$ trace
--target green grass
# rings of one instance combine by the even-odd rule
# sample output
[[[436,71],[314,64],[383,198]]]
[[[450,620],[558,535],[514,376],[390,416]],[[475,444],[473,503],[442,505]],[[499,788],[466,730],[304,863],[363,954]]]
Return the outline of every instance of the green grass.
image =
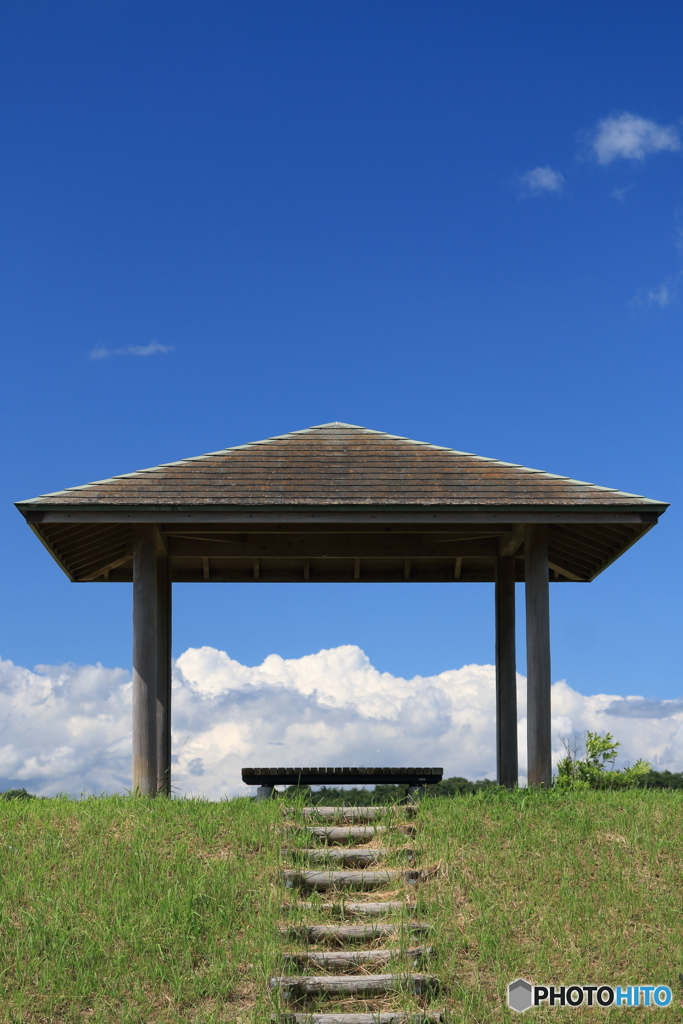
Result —
[[[476,1023],[520,1018],[502,1009],[507,983],[520,975],[537,984],[666,983],[675,991],[671,1008],[660,1011],[668,1021],[683,1021],[679,975],[683,968],[683,933],[681,879],[683,865],[682,796],[677,792],[631,790],[622,792],[508,794],[486,791],[478,797],[432,802],[422,810],[427,858],[441,864],[439,876],[425,886],[424,898],[432,905],[438,924],[440,955],[436,971],[454,984],[449,1000],[453,1021]],[[534,1020],[623,1020],[624,1010],[555,1008],[528,1012]]]
[[[302,844],[286,832],[279,802],[110,799],[0,801],[0,1022],[35,1024],[65,1021],[149,1024],[221,1021],[242,1024],[268,1021],[274,1005],[267,991],[267,977],[281,971],[277,925],[287,919],[281,907],[290,897],[279,884],[280,847]],[[424,801],[419,813],[420,832],[406,844],[417,849],[419,866],[432,869],[428,880],[418,887],[419,916],[435,922],[436,959],[425,969],[438,975],[447,988],[431,1005],[446,1008],[451,1024],[476,1024],[520,1019],[504,1007],[505,985],[519,975],[539,983],[664,983],[674,988],[674,1004],[658,1013],[667,1021],[683,1021],[678,975],[683,969],[682,869],[683,865],[683,793],[652,790],[571,794],[483,791],[479,795]],[[530,1010],[533,1021],[621,1021],[624,1010]],[[330,914],[294,911],[290,920],[330,920]],[[418,1006],[415,998],[395,996],[385,1005]],[[328,1004],[347,1011],[364,1004]]]
[[[278,905],[274,871],[278,809],[268,804],[241,800],[226,803],[109,798],[72,802],[66,800],[16,801],[1,804],[0,1019],[10,1021],[248,1021],[267,1018],[265,981],[272,968],[274,916]]]

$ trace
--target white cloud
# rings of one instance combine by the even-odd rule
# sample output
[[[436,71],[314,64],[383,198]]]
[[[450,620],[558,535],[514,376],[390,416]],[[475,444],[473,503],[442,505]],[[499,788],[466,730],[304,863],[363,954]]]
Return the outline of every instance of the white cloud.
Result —
[[[670,277],[666,279],[660,284],[647,289],[641,287],[631,301],[631,304],[638,307],[656,306],[663,309],[676,302],[677,298],[678,287],[683,276],[683,272],[674,277]]]
[[[154,341],[144,346],[131,346],[123,348],[113,349],[108,349],[105,347],[100,347],[92,350],[89,354],[89,358],[94,360],[105,359],[114,356],[123,356],[127,355],[142,356],[149,356],[158,353],[168,353],[174,350],[174,346],[169,346]]]
[[[647,294],[648,299],[651,304],[655,304],[664,307],[670,304],[673,300],[675,294],[667,284],[663,283],[658,286],[649,290]]]
[[[630,183],[629,185],[615,188],[610,194],[612,198],[623,204],[625,203],[627,194],[630,192],[633,186]]]
[[[539,195],[545,193],[562,193],[565,182],[563,175],[549,166],[539,166],[520,175],[519,182],[524,192],[533,195]]]
[[[288,661],[272,654],[260,666],[247,667],[214,648],[188,649],[175,664],[173,691],[174,790],[214,798],[252,792],[240,783],[240,768],[261,765],[427,764],[443,766],[447,776],[495,777],[495,673],[492,666],[474,665],[409,680],[379,672],[357,646],[344,646]],[[131,688],[129,672],[100,666],[37,666],[34,671],[0,660],[0,790],[18,785],[40,794],[122,792],[130,786],[130,736]],[[660,769],[683,770],[683,702],[608,695],[585,697],[562,681],[553,685],[553,749],[555,761],[563,753],[560,736],[585,731],[611,731],[622,744],[623,761],[644,757]],[[525,773],[526,680],[518,678],[520,770]]]
[[[655,122],[627,112],[622,112],[600,120],[591,135],[591,144],[595,157],[600,164],[607,165],[617,159],[642,160],[650,153],[680,150],[681,144],[677,128],[659,125]]]

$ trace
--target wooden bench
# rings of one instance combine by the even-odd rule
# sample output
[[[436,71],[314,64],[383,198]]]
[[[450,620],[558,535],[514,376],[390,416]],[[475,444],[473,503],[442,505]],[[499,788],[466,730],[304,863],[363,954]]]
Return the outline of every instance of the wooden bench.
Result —
[[[257,787],[257,798],[262,799],[272,796],[275,786],[333,786],[347,785],[360,786],[390,784],[408,785],[410,791],[415,792],[423,790],[426,786],[440,782],[443,776],[443,768],[429,767],[356,767],[331,768],[296,767],[290,768],[242,768],[242,780],[245,784]]]

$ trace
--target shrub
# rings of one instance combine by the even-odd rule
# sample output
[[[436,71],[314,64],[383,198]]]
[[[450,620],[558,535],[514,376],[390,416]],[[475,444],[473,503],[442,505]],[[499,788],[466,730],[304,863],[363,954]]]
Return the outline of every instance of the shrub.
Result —
[[[613,767],[620,745],[608,731],[604,735],[587,731],[585,743],[585,753],[582,758],[578,756],[577,746],[571,747],[567,738],[562,739],[567,754],[558,764],[555,786],[561,790],[622,789],[641,785],[643,778],[649,774],[651,769],[650,764],[640,759],[633,765],[617,771]]]
[[[378,784],[371,790],[357,787],[345,789],[324,786],[315,791],[306,786],[289,786],[282,795],[287,798],[301,797],[309,805],[344,805],[348,806],[373,804],[388,805],[404,802],[408,795],[408,785]],[[441,781],[437,784],[428,786],[427,793],[431,796],[442,797],[474,795],[484,790],[497,787],[497,783],[486,779],[473,782],[462,777],[452,777]]]
[[[661,772],[652,770],[641,777],[639,785],[645,788],[670,789],[683,789],[683,773],[673,773],[667,770]]]

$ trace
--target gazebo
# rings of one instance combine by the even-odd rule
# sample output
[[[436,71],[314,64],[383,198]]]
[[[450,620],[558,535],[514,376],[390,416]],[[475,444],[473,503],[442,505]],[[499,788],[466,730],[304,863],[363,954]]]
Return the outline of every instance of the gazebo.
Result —
[[[142,794],[171,793],[171,591],[173,582],[329,582],[359,584],[378,582],[495,583],[495,624],[498,782],[513,787],[518,777],[515,626],[515,582],[525,582],[528,707],[528,783],[549,786],[552,776],[551,749],[549,583],[590,582],[657,523],[668,504],[621,491],[348,424],[332,423],[64,490],[16,503],[28,524],[72,582],[133,582],[133,789]]]

